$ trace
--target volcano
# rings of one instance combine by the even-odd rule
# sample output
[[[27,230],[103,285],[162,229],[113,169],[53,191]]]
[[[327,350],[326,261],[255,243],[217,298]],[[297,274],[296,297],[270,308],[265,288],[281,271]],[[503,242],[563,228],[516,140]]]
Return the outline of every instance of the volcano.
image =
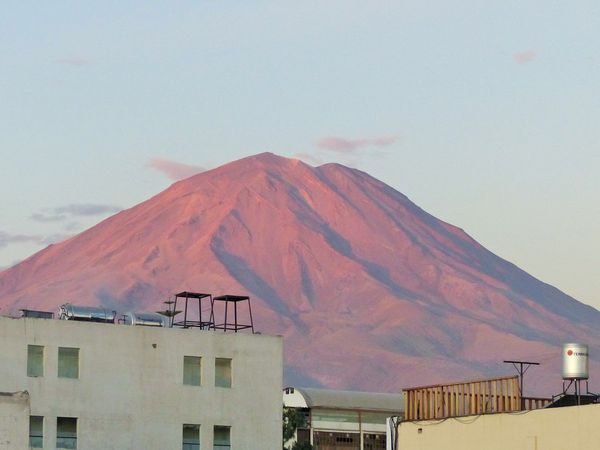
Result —
[[[502,365],[502,359],[525,358],[543,363],[527,383],[528,393],[546,394],[560,390],[560,343],[574,341],[588,342],[592,351],[600,345],[600,312],[540,281],[482,247],[465,232],[428,214],[399,192],[363,172],[337,164],[314,166],[265,152],[233,162],[176,183],[145,202],[118,213],[70,239],[48,247],[0,274],[0,304],[4,312],[15,312],[20,308],[52,310],[66,301],[83,305],[101,305],[119,310],[164,310],[163,301],[177,291],[192,291],[251,295],[255,326],[263,333],[284,335],[286,382],[308,386],[385,391],[395,391],[408,386],[511,373],[511,368]],[[592,373],[599,368],[598,359],[591,360]]]

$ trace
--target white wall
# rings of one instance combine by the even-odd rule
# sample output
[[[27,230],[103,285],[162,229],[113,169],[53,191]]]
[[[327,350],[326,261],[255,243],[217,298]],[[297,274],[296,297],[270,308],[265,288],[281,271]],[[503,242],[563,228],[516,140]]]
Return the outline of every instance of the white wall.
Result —
[[[526,412],[493,414],[455,418],[434,421],[412,422],[402,422],[398,429],[397,450],[428,450],[449,449],[472,450],[594,450],[600,449],[600,405],[544,409]]]
[[[0,391],[29,391],[31,398],[31,414],[44,416],[44,448],[55,448],[56,417],[78,417],[78,448],[91,450],[162,449],[180,449],[183,423],[201,424],[201,449],[212,449],[213,425],[229,425],[232,431],[232,450],[281,450],[282,339],[278,337],[209,331],[153,328],[39,319],[14,319],[0,316]],[[57,378],[57,355],[59,346],[80,348],[80,379]],[[45,372],[43,378],[26,377],[27,344],[43,345],[45,349]],[[202,357],[202,386],[187,386],[182,384],[184,355]],[[218,358],[232,358],[232,388],[214,388],[214,359]]]
[[[0,450],[23,450],[28,449],[29,439],[28,440],[29,420],[29,396],[26,392],[10,393],[0,392]]]

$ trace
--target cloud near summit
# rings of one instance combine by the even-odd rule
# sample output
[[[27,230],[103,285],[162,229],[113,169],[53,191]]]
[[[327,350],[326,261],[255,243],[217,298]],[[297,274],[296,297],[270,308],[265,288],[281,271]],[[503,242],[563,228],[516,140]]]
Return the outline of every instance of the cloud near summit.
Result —
[[[206,170],[204,167],[186,164],[159,158],[151,158],[146,164],[146,166],[157,170],[165,175],[170,179],[174,181],[178,181],[189,177]]]
[[[526,64],[532,62],[536,57],[536,52],[529,50],[528,51],[518,52],[514,54],[513,53],[513,58],[516,63],[520,65]]]
[[[121,211],[121,207],[114,205],[84,203],[79,204],[70,204],[50,209],[45,209],[44,211],[32,214],[29,219],[38,222],[46,223],[53,222],[61,222],[73,217],[81,217],[92,216],[115,213]]]
[[[398,141],[398,136],[385,136],[370,138],[359,138],[351,139],[340,137],[330,136],[328,137],[323,137],[317,141],[317,147],[323,149],[341,153],[350,153],[370,147],[382,148],[392,145]]]

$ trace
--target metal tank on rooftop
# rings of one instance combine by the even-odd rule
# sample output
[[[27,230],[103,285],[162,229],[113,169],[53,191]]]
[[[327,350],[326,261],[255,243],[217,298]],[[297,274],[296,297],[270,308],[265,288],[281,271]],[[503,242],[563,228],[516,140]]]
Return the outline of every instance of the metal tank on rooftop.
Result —
[[[589,377],[589,354],[588,345],[579,343],[567,343],[563,345],[563,357],[562,376],[563,380],[587,380]]]

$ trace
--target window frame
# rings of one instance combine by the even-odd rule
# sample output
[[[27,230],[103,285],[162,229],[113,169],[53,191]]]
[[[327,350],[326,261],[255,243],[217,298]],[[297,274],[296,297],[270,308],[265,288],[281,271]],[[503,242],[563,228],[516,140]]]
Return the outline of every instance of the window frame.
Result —
[[[201,424],[182,424],[182,450],[199,450],[201,445]],[[186,434],[185,432],[186,428],[195,428],[197,431],[197,442],[186,442]],[[196,440],[196,438],[193,439]]]
[[[44,377],[45,350],[45,347],[41,345],[28,344],[27,349],[27,377],[37,378],[40,377]],[[32,362],[30,358],[33,358],[35,354],[33,351],[35,349],[41,349],[41,360],[39,365],[40,371],[39,373],[33,373],[35,365]]]
[[[229,425],[214,425],[213,428],[213,450],[231,450],[232,446],[231,431],[232,427]],[[216,434],[217,429],[226,429],[228,433],[228,441],[230,441],[226,444],[217,444],[215,437],[217,433]]]
[[[75,417],[57,417],[56,422],[56,449],[78,449],[78,444],[79,420]],[[65,431],[59,432],[59,428],[61,420],[68,421],[74,421],[75,429],[74,436],[65,435]],[[65,446],[64,442],[60,442],[62,438],[72,443]]]
[[[44,416],[30,415],[29,418],[29,448],[43,448],[44,440]],[[32,419],[40,419],[41,425],[41,434],[34,435],[32,432]],[[31,441],[36,438],[40,438],[40,445],[36,445],[37,443]]]
[[[183,372],[182,381],[183,385],[190,386],[198,386],[196,387],[202,386],[202,357],[200,356],[184,355],[183,362]],[[194,366],[197,361],[198,379],[196,383],[195,380],[190,380],[190,378],[186,378],[186,361],[192,361],[197,359],[194,363]]]
[[[215,387],[222,388],[232,388],[233,384],[233,358],[215,358]],[[218,361],[228,361],[229,363],[228,370],[229,368],[229,374],[228,379],[223,377],[218,377]],[[224,380],[226,379],[228,383],[221,384],[218,380]]]
[[[57,360],[57,377],[65,379],[80,379],[80,347],[58,347]],[[69,358],[63,354],[61,359],[61,351],[67,350],[76,350],[76,371],[75,376],[70,376],[69,371],[70,367],[66,366],[65,358]]]

